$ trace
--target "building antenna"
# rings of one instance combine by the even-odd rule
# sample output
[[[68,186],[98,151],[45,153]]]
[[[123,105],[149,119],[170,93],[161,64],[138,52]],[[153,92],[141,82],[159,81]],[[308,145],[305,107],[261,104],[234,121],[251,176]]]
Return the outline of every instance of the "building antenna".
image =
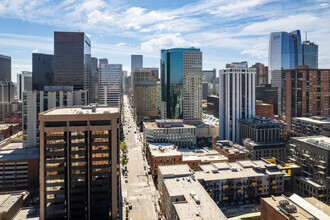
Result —
[[[307,30],[305,36],[305,41],[307,41]]]

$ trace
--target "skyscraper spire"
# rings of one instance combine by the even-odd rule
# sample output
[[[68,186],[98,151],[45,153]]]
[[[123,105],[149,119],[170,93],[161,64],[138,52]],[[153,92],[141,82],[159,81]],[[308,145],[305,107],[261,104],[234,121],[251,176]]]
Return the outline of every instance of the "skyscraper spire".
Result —
[[[305,36],[305,41],[307,41],[307,30]]]

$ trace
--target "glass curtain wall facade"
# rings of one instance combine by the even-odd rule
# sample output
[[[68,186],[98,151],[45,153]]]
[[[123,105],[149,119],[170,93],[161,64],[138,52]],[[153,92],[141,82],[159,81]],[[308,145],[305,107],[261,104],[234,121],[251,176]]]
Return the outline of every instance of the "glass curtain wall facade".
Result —
[[[268,64],[269,62],[268,78],[268,82],[274,87],[278,87],[278,111],[282,110],[281,109],[281,69],[294,69],[299,65],[303,65],[302,58],[301,35],[299,30],[297,30],[289,33],[285,32],[274,32],[270,34],[269,43],[269,57]]]
[[[201,121],[202,113],[201,105],[202,101],[202,53],[200,49],[190,48],[174,48],[176,49],[161,50],[161,83],[162,105],[162,116],[171,119],[182,119],[186,122],[196,122]]]
[[[91,84],[90,80],[91,76],[91,42],[87,36],[83,33],[77,32],[54,32],[54,85],[65,86],[74,86],[74,90],[90,89]]]
[[[0,81],[6,81],[4,82],[11,81],[11,57],[3,55],[0,54]]]
[[[32,53],[32,89],[40,91],[44,90],[44,86],[52,86],[54,82],[53,75],[53,59],[54,55],[36,53]]]
[[[308,41],[304,41],[302,45],[303,63],[303,65],[307,65],[312,69],[317,69],[318,67],[318,45],[315,44],[315,43]]]

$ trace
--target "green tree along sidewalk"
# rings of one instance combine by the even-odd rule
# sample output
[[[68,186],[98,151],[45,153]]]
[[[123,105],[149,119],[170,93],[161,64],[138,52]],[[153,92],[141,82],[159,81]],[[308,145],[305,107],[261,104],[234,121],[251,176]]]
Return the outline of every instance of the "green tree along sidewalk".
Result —
[[[126,142],[120,142],[120,149],[124,154],[124,155],[121,159],[121,161],[122,165],[126,165],[128,163],[128,159],[126,157],[127,150],[128,150]]]

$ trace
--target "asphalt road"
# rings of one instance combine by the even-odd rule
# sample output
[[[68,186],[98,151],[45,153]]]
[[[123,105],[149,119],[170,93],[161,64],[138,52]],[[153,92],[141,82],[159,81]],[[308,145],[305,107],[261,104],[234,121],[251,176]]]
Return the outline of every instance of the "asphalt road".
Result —
[[[147,176],[145,168],[146,164],[146,161],[142,154],[142,143],[138,140],[138,136],[139,135],[135,134],[136,129],[136,125],[132,116],[131,112],[129,108],[128,100],[127,96],[124,96],[124,108],[125,122],[123,127],[125,139],[125,141],[128,147],[128,156],[129,161],[127,165],[128,175],[128,183],[125,183],[123,172],[121,172],[122,176],[121,175],[123,206],[123,220],[126,216],[125,209],[126,211],[126,202],[131,202],[132,208],[129,213],[129,218],[132,218],[132,220],[156,220],[157,218],[156,204],[158,203],[157,198],[157,192],[151,180],[151,176]]]

